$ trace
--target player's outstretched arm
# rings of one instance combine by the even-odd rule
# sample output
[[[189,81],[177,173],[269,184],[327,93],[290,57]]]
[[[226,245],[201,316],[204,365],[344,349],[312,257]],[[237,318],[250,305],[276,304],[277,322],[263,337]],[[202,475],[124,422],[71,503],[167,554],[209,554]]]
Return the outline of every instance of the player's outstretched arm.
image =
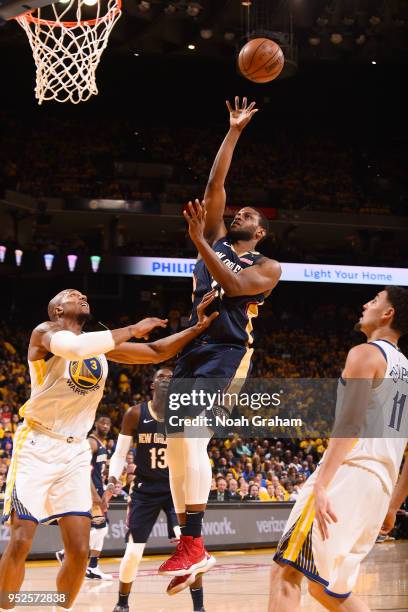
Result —
[[[217,317],[219,313],[215,312],[208,316],[205,313],[205,309],[214,299],[216,293],[214,290],[205,294],[197,309],[198,320],[197,324],[187,329],[152,343],[141,344],[131,343],[124,343],[119,346],[113,351],[107,353],[106,357],[110,360],[120,363],[133,364],[159,363],[167,360],[179,353],[184,347],[203,332],[212,322]]]
[[[244,97],[240,106],[239,96],[235,96],[235,108],[233,109],[228,100],[226,102],[230,115],[230,128],[221,145],[213,163],[205,192],[204,198],[207,204],[208,213],[204,232],[206,240],[212,243],[226,234],[226,228],[223,219],[226,201],[225,182],[231,163],[234,150],[242,131],[257,111],[254,101],[247,107],[247,98]]]
[[[380,534],[384,535],[388,534],[393,528],[395,524],[397,514],[403,503],[408,496],[408,459],[406,456],[403,468],[396,485],[391,498],[388,511],[383,523]]]
[[[245,269],[236,274],[223,264],[204,237],[204,230],[207,213],[206,203],[195,200],[195,203],[189,202],[183,214],[189,225],[189,234],[211,275],[223,289],[226,296],[231,297],[256,295],[270,292],[277,284],[281,275],[281,268],[278,262],[269,258],[265,258],[250,268]]]
[[[329,539],[328,525],[333,522],[337,522],[337,518],[332,508],[327,490],[338,470],[357,441],[365,421],[365,416],[369,402],[373,380],[384,376],[384,359],[376,347],[368,344],[361,344],[351,349],[348,354],[343,374],[346,386],[344,395],[344,399],[335,423],[330,441],[316,479],[314,487],[314,504],[318,527],[323,539]]]
[[[40,325],[32,331],[28,353],[28,359],[34,361],[42,358],[49,352],[69,360],[77,360],[89,358],[97,354],[107,353],[131,338],[147,338],[149,333],[157,327],[166,327],[167,320],[155,318],[146,318],[138,323],[118,329],[77,334],[62,328],[59,323],[47,322]]]

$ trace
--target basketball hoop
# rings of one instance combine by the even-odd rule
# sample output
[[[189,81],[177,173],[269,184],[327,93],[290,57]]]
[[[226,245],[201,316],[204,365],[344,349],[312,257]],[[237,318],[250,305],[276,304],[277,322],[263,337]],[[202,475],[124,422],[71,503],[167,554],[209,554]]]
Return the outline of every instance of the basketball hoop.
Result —
[[[98,94],[95,75],[102,53],[107,45],[110,33],[121,14],[121,0],[94,0],[94,4],[89,0],[68,0],[68,2],[58,2],[47,8],[52,18],[44,18],[44,9],[39,8],[20,15],[14,18],[25,31],[28,37],[36,66],[36,80],[35,95],[41,105],[43,101],[52,100],[76,104],[87,100],[92,96]],[[95,16],[87,19],[91,10]],[[71,16],[71,21],[62,20]]]

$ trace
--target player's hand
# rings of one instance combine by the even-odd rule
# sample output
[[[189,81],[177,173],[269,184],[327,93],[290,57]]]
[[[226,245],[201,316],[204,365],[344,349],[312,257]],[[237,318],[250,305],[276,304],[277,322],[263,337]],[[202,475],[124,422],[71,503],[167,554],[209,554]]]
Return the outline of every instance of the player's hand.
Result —
[[[154,317],[150,317],[142,320],[138,323],[132,326],[133,337],[138,338],[142,338],[147,340],[151,331],[156,328],[166,328],[168,319],[161,319]]]
[[[189,234],[193,242],[196,243],[204,240],[204,232],[206,216],[207,212],[206,211],[205,202],[200,203],[200,202],[197,198],[194,203],[190,201],[187,205],[183,212],[183,215],[187,222],[189,227]]]
[[[252,101],[247,107],[247,98],[245,97],[243,98],[241,107],[240,104],[239,98],[237,95],[235,98],[235,108],[233,109],[229,101],[227,99],[226,103],[228,110],[230,114],[230,128],[238,129],[240,132],[249,123],[253,116],[260,109],[254,108],[256,103]]]
[[[324,487],[318,486],[314,486],[314,505],[316,514],[315,516],[322,539],[326,541],[329,537],[328,525],[334,522],[334,523],[338,522],[337,516],[332,509],[331,504],[326,491]]]
[[[200,303],[197,307],[197,315],[198,319],[197,326],[200,330],[206,329],[219,314],[217,311],[208,316],[205,314],[205,310],[209,304],[213,301],[217,294],[217,291],[214,289],[204,295]]]
[[[388,511],[386,516],[384,520],[380,531],[380,535],[387,535],[394,527],[396,519],[397,511],[390,508]]]
[[[110,501],[112,497],[113,493],[113,491],[105,490],[102,498],[101,505],[101,509],[104,514],[108,511]]]

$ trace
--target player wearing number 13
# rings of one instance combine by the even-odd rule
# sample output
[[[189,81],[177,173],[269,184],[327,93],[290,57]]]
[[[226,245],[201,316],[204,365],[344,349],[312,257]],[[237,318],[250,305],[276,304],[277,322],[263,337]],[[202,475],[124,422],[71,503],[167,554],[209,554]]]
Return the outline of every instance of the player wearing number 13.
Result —
[[[145,401],[130,408],[123,417],[121,430],[114,453],[110,460],[108,485],[103,496],[103,503],[108,505],[115,485],[122,473],[128,451],[134,438],[136,442],[135,471],[135,479],[131,487],[127,518],[126,551],[120,565],[119,578],[119,596],[114,612],[128,612],[129,608],[128,598],[143,554],[143,550],[161,510],[166,514],[169,539],[180,537],[180,530],[171,495],[166,454],[166,437],[164,433],[164,414],[168,388],[173,371],[167,368],[161,368],[156,372],[151,387],[153,392],[152,401]],[[193,600],[202,589],[201,578],[196,579]],[[193,609],[202,611],[202,600],[200,606]]]

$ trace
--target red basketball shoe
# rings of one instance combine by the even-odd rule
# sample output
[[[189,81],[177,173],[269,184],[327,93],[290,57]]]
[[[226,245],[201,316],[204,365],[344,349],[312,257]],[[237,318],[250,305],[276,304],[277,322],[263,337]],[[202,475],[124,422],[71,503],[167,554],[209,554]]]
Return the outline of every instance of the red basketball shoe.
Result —
[[[168,586],[166,591],[168,595],[174,595],[180,592],[193,584],[197,577],[202,574],[208,571],[215,565],[216,561],[215,557],[211,556],[206,550],[207,565],[202,568],[190,574],[186,574],[181,576],[175,576],[171,581]]]
[[[207,558],[202,536],[194,538],[195,537],[181,535],[179,543],[174,554],[159,567],[158,573],[161,575],[182,576],[188,574],[192,574],[195,570],[199,570],[207,565]]]

